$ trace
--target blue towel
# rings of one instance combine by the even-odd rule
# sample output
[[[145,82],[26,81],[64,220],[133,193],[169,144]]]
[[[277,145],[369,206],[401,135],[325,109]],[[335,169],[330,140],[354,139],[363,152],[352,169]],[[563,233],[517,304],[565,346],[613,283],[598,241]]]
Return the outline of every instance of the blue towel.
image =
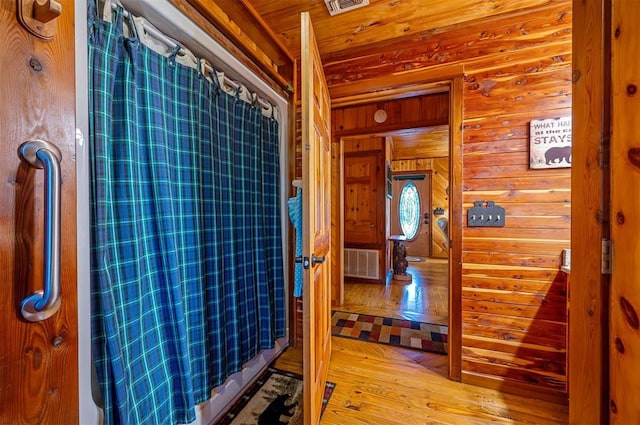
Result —
[[[303,224],[302,219],[302,188],[297,188],[296,196],[288,199],[288,209],[289,217],[294,227],[295,231],[296,246],[295,251],[295,257],[302,257],[302,228]],[[295,266],[294,291],[294,297],[302,297],[303,281],[303,265],[300,263],[296,263]]]

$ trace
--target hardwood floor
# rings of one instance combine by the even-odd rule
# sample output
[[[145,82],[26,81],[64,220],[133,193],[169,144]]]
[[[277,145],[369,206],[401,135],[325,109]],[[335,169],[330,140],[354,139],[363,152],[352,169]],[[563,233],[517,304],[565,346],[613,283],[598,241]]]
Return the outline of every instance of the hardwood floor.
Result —
[[[504,393],[498,391],[450,381],[447,377],[447,357],[440,355],[337,337],[332,337],[333,347],[328,380],[337,384],[320,423],[324,425],[363,425],[464,424],[478,425],[491,423],[506,424],[567,424],[568,416],[567,406]],[[276,367],[302,374],[301,349],[289,349],[276,361]]]
[[[446,259],[434,259],[426,258],[424,262],[410,262],[406,272],[413,276],[412,282],[402,282],[393,280],[389,277],[385,285],[366,283],[358,283],[345,281],[344,292],[344,305],[336,309],[343,311],[361,313],[387,317],[401,318],[443,325],[448,325],[448,263]]]
[[[505,393],[495,390],[449,381],[447,374],[447,356],[337,337],[332,337],[332,352],[328,380],[337,384],[322,418],[321,425],[346,425],[481,424],[563,424],[568,422],[568,406]],[[444,324],[448,322],[448,269],[446,260],[430,260],[420,263],[411,262],[407,271],[414,276],[412,283],[402,283],[389,280],[386,285],[354,283],[345,283],[345,303],[339,310]],[[302,346],[288,349],[275,363],[278,368],[302,374]]]

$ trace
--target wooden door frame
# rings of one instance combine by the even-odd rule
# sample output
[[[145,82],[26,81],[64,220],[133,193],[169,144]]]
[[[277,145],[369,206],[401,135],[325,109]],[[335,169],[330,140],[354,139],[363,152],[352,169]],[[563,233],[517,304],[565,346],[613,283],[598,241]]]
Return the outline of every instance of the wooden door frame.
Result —
[[[569,424],[596,423],[609,423],[608,395],[609,391],[608,362],[608,316],[609,278],[601,273],[601,239],[609,237],[609,170],[606,158],[609,148],[609,106],[610,92],[609,57],[611,0],[601,0],[587,3],[573,1],[573,88],[572,97],[573,135],[571,195],[571,248],[572,266],[569,278],[570,300],[568,331],[568,362]]]
[[[77,221],[77,247],[78,251],[77,272],[78,282],[89,283],[91,278],[90,267],[90,207],[89,203],[90,189],[90,163],[88,138],[89,132],[89,85],[88,42],[79,42],[79,40],[88,40],[88,30],[87,25],[77,24],[86,22],[87,16],[87,0],[75,0],[75,27],[76,47],[75,51],[76,65],[76,157],[77,201],[76,205]],[[94,370],[91,349],[91,289],[89,284],[79,284],[77,289],[78,311],[78,324],[77,331],[79,344],[78,351],[79,418],[79,423],[99,423],[103,410],[96,403],[102,397],[93,376]]]
[[[461,382],[462,370],[462,229],[463,220],[462,193],[462,145],[463,87],[464,69],[462,65],[440,67],[403,74],[401,78],[390,78],[386,76],[368,80],[367,87],[383,88],[373,93],[363,93],[342,91],[336,98],[332,98],[332,108],[368,103],[384,100],[394,100],[417,95],[448,91],[449,95],[449,209],[449,300],[448,371],[449,379]],[[343,198],[344,177],[342,171],[334,169],[334,175],[340,175],[339,189],[332,192],[332,200],[335,208],[344,209]],[[337,239],[340,246],[343,246],[343,223],[332,223],[333,233],[331,238]],[[333,262],[341,266],[344,260],[340,252],[334,253]],[[343,299],[344,281],[342,277],[336,285],[341,286],[339,299]],[[333,136],[333,143],[341,147],[343,138]],[[340,154],[338,165],[343,163],[342,149],[332,149]]]

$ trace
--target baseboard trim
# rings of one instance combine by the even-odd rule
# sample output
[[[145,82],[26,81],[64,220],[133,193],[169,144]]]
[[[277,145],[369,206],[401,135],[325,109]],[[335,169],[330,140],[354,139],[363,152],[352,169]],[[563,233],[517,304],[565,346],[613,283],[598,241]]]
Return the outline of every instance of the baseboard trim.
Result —
[[[380,284],[384,284],[386,280],[384,279],[371,279],[359,277],[351,276],[346,276],[344,277],[345,283],[361,283]]]
[[[498,390],[505,393],[514,394],[534,398],[540,400],[549,401],[561,404],[568,405],[568,394],[564,391],[550,388],[546,388],[529,384],[511,381],[500,378],[470,372],[462,371],[462,382],[468,384]]]

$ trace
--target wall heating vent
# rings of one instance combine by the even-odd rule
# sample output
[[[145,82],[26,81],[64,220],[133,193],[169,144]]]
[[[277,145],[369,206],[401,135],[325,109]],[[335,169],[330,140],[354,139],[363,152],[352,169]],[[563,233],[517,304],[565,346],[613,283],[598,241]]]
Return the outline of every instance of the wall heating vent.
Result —
[[[329,12],[331,16],[338,14],[364,6],[369,5],[369,0],[324,0]]]
[[[345,259],[344,266],[344,275],[346,276],[363,278],[368,279],[379,279],[379,250],[357,249],[344,248]]]

